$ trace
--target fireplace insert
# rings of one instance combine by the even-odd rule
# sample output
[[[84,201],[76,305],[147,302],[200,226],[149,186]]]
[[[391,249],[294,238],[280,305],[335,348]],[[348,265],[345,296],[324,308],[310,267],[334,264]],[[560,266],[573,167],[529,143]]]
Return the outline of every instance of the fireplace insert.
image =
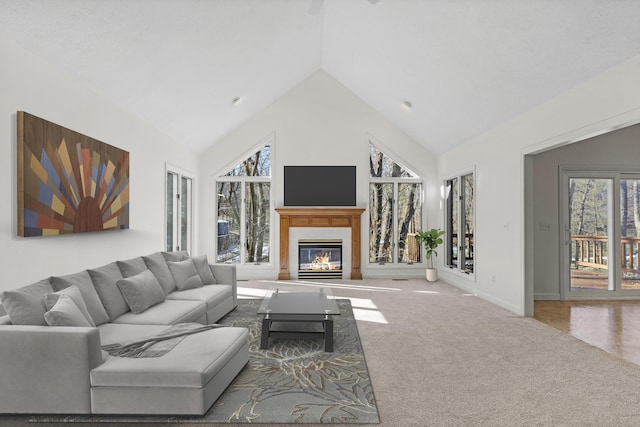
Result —
[[[298,240],[298,279],[326,279],[333,278],[342,279],[342,240]]]

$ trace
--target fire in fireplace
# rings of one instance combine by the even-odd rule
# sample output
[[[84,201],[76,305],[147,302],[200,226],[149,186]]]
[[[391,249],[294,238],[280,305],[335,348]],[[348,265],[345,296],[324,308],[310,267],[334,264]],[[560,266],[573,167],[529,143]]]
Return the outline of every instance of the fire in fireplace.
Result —
[[[324,279],[335,278],[342,279],[342,240],[298,240],[298,279]]]

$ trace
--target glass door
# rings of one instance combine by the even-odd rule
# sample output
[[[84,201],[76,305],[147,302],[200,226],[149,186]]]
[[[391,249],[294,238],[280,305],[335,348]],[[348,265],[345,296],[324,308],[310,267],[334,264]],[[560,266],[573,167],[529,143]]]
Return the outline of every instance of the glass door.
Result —
[[[622,282],[621,286],[623,290],[633,290],[640,289],[640,265],[639,261],[640,239],[640,177],[623,176],[620,181],[620,216],[621,220],[620,225],[621,234],[620,241],[621,267]]]
[[[568,222],[566,231],[570,257],[570,292],[604,292],[616,290],[611,259],[612,238],[611,231],[613,230],[611,210],[613,206],[612,199],[613,179],[592,177],[570,177],[568,181]]]
[[[564,237],[563,285],[562,290],[563,298],[572,299],[584,297],[592,299],[618,297],[640,296],[640,262],[639,258],[640,246],[640,175],[614,171],[596,172],[562,171],[562,200],[564,224]]]

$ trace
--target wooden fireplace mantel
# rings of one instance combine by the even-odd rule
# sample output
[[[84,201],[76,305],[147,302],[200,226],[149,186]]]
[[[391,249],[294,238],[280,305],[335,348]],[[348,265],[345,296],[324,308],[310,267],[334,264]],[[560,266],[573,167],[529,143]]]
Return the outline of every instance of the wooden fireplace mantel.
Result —
[[[351,227],[351,268],[350,279],[357,280],[362,280],[361,263],[361,215],[365,209],[361,208],[308,208],[275,208],[280,217],[280,252],[279,256],[280,268],[278,280],[290,280],[289,261],[289,228],[294,227]]]

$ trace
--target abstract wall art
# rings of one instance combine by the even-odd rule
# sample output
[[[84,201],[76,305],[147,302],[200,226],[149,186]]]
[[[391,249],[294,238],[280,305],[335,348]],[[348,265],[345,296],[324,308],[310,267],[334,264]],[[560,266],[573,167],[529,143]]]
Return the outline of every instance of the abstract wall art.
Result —
[[[129,152],[120,149],[22,111],[17,111],[17,185],[18,203],[17,234],[22,237],[43,236],[124,229],[129,229]]]

